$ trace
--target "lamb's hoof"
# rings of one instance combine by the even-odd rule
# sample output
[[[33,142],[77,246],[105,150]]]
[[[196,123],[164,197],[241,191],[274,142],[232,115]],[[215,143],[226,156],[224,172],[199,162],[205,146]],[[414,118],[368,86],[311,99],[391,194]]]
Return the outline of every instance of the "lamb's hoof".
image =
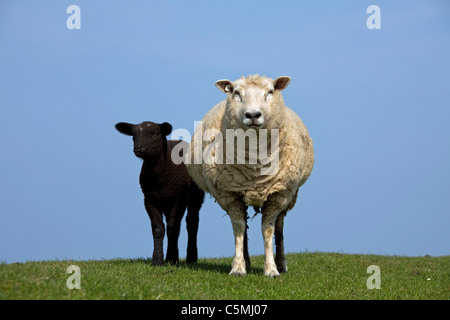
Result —
[[[193,264],[197,263],[198,259],[196,258],[187,258],[186,261],[187,264]]]
[[[197,250],[193,250],[189,248],[188,248],[187,252],[186,261],[187,264],[197,263],[198,259],[198,255]]]
[[[166,258],[165,263],[173,266],[178,266],[179,262],[179,260],[177,259],[167,259]]]
[[[151,262],[152,265],[156,267],[164,265],[163,264],[163,260],[161,259],[152,259]]]

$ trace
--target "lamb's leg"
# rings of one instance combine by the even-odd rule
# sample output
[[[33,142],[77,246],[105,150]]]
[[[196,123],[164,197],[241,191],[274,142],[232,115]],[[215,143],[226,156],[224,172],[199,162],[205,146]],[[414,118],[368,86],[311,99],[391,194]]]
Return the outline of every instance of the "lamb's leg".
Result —
[[[159,211],[152,205],[145,200],[145,207],[151,221],[152,232],[153,236],[154,248],[152,258],[152,264],[156,266],[162,265],[164,256],[163,255],[163,242],[165,230],[164,224],[161,211]]]
[[[286,214],[286,210],[285,210],[279,214],[276,220],[275,225],[275,241],[276,253],[275,260],[278,271],[278,272],[282,273],[287,271],[287,265],[284,250],[284,239],[283,232],[284,222],[284,218]]]
[[[198,259],[197,241],[197,237],[199,224],[199,212],[201,207],[204,200],[204,191],[199,188],[193,181],[191,181],[189,191],[188,200],[186,221],[186,225],[188,236],[186,263],[196,263]]]
[[[186,258],[186,263],[196,263],[198,259],[197,241],[197,237],[199,222],[199,213],[197,210],[193,210],[188,208],[188,212],[186,218],[186,227],[188,235],[187,253]]]
[[[273,239],[276,219],[278,215],[277,211],[268,209],[270,210],[263,210],[262,215],[262,231],[264,242],[265,254],[264,271],[264,275],[271,277],[279,277],[280,275],[278,271],[274,260],[273,253]]]
[[[181,202],[175,204],[170,211],[167,217],[167,234],[168,242],[166,259],[165,261],[169,263],[174,265],[178,265],[179,261],[178,240],[180,232],[181,222],[184,215],[184,212],[186,208],[186,203],[183,201],[179,201]]]
[[[245,213],[243,206],[239,204],[232,209],[228,211],[231,219],[235,241],[235,254],[232,265],[232,269],[229,275],[242,276],[246,276],[246,268],[244,256],[244,236],[246,228]]]

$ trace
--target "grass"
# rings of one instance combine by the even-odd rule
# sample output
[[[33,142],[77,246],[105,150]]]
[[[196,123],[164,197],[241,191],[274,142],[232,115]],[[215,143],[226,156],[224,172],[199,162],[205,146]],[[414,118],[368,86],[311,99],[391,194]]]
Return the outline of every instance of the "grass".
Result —
[[[417,299],[449,300],[450,296],[450,256],[436,257],[407,257],[326,253],[301,253],[287,255],[289,271],[280,278],[270,279],[262,275],[263,256],[255,256],[251,257],[252,269],[245,277],[228,276],[231,266],[232,258],[200,259],[197,264],[187,265],[183,260],[178,267],[172,266],[153,267],[148,259],[127,259],[76,261],[52,261],[0,264],[0,299],[162,299],[214,300],[219,299],[269,299],[273,300],[306,299]],[[66,270],[69,265],[76,265],[80,267],[81,275],[81,289],[68,290],[66,283],[69,275]],[[369,276],[366,272],[369,265],[378,265],[381,273],[381,289],[368,289],[366,284]]]

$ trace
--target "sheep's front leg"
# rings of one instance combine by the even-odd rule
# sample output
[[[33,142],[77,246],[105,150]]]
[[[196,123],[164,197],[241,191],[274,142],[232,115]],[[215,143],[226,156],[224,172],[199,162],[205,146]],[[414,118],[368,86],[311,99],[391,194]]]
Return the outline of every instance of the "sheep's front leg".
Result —
[[[244,257],[244,236],[246,229],[245,213],[241,205],[240,207],[228,211],[231,219],[235,241],[235,254],[232,265],[232,269],[229,275],[242,276],[246,276],[246,265]]]
[[[271,277],[280,277],[280,273],[278,272],[277,267],[274,260],[273,243],[273,239],[275,228],[275,224],[278,213],[279,212],[267,210],[269,211],[263,211],[262,222],[262,231],[264,242],[265,255],[264,270],[264,275]]]

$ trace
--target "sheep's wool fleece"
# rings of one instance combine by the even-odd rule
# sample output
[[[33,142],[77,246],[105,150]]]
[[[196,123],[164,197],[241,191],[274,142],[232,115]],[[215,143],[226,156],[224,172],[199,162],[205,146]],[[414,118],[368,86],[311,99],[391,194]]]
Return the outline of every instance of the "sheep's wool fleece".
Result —
[[[307,180],[311,173],[314,163],[313,144],[306,127],[296,113],[285,105],[280,92],[275,92],[273,102],[270,108],[270,114],[265,113],[266,129],[279,129],[279,162],[278,169],[273,175],[261,175],[261,168],[270,166],[270,164],[263,165],[258,159],[257,164],[237,164],[236,161],[228,165],[225,160],[220,163],[208,163],[203,159],[202,163],[194,164],[195,142],[202,141],[202,153],[214,140],[199,136],[204,134],[208,129],[220,130],[224,139],[223,146],[223,152],[225,156],[226,136],[226,129],[238,129],[236,124],[241,122],[241,119],[230,119],[230,115],[235,113],[227,112],[227,108],[231,108],[229,98],[219,103],[206,113],[201,123],[195,130],[190,149],[187,155],[190,159],[186,166],[192,178],[203,190],[211,194],[226,212],[230,203],[240,200],[244,202],[246,206],[262,207],[265,201],[275,201],[280,208],[290,210],[295,204],[299,187]],[[270,143],[267,151],[270,155]]]

